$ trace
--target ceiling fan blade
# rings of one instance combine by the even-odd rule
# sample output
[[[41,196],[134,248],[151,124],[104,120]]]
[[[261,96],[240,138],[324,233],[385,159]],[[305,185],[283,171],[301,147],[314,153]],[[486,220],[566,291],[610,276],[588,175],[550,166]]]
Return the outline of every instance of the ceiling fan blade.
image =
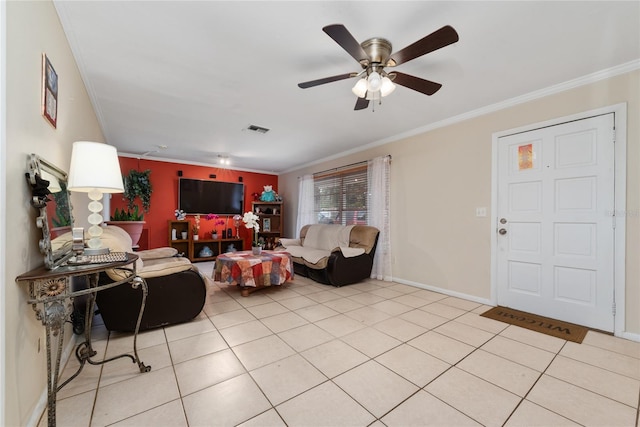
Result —
[[[358,42],[342,24],[334,24],[323,27],[323,31],[328,35],[358,62],[366,60],[367,62],[370,58]]]
[[[396,66],[441,48],[458,41],[459,37],[456,31],[453,27],[447,25],[417,41],[401,50],[392,54],[387,62],[387,66]]]
[[[369,100],[368,100],[364,98],[360,98],[358,97],[355,105],[354,110],[362,110],[367,108],[369,104]]]
[[[324,78],[305,82],[297,84],[299,87],[304,89],[324,84],[354,77],[358,74],[356,73],[346,73],[348,74],[343,74]]]
[[[395,78],[392,79],[394,83],[422,93],[428,95],[432,95],[438,91],[442,86],[442,84],[430,81],[410,75],[399,72],[394,72]]]

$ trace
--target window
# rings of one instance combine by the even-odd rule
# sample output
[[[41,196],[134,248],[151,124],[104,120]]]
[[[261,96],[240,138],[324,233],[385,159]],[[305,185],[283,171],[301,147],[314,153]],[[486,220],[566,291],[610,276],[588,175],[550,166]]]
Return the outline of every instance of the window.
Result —
[[[368,206],[367,163],[362,163],[340,170],[336,170],[323,173],[314,176],[314,204],[318,223],[325,224],[358,225],[366,225]]]

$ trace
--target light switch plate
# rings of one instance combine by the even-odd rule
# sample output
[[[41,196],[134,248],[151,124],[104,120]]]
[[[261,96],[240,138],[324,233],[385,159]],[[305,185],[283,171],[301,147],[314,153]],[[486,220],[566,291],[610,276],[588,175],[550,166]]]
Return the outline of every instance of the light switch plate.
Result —
[[[485,207],[477,207],[476,210],[476,217],[486,217],[487,215],[487,208]]]

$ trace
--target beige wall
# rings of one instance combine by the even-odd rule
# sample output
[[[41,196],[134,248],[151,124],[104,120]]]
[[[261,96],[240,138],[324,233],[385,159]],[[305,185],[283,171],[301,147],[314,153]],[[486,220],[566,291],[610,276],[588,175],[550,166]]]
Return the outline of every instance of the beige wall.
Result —
[[[491,230],[491,193],[492,137],[494,133],[620,103],[628,103],[627,152],[627,200],[626,287],[626,332],[640,334],[640,237],[639,210],[640,202],[640,72],[636,71],[609,79],[508,108],[334,160],[284,174],[279,177],[279,190],[285,201],[287,217],[286,235],[296,235],[295,226],[298,177],[308,174],[386,154],[392,154],[391,195],[391,234],[394,277],[409,282],[432,286],[486,300],[491,299],[491,241],[494,236]],[[475,216],[475,207],[488,207],[488,216],[482,219]]]
[[[11,1],[6,4],[7,26],[6,159],[6,206],[1,206],[7,217],[6,271],[2,272],[6,296],[4,318],[6,339],[5,372],[5,418],[0,424],[10,426],[26,426],[46,386],[46,363],[44,347],[44,327],[36,320],[31,306],[26,303],[27,295],[26,286],[15,283],[16,276],[43,264],[43,259],[37,248],[40,234],[34,222],[36,212],[29,204],[30,193],[24,176],[28,153],[35,153],[68,171],[72,142],[81,139],[100,141],[104,139],[54,7],[50,1]],[[58,126],[55,130],[40,114],[41,91],[41,52],[47,54],[59,76]],[[86,208],[74,209],[74,215],[81,215]],[[37,347],[41,338],[41,352]]]

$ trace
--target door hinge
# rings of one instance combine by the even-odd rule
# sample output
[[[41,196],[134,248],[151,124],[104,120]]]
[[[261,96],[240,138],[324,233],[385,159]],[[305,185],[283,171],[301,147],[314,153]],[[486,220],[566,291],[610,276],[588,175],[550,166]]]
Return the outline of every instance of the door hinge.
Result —
[[[615,300],[612,304],[612,313],[614,317],[616,314],[616,305]]]
[[[616,217],[615,212],[612,216],[612,228],[615,229],[616,229]]]
[[[615,143],[616,141],[616,130],[615,126],[612,130],[612,142]]]

